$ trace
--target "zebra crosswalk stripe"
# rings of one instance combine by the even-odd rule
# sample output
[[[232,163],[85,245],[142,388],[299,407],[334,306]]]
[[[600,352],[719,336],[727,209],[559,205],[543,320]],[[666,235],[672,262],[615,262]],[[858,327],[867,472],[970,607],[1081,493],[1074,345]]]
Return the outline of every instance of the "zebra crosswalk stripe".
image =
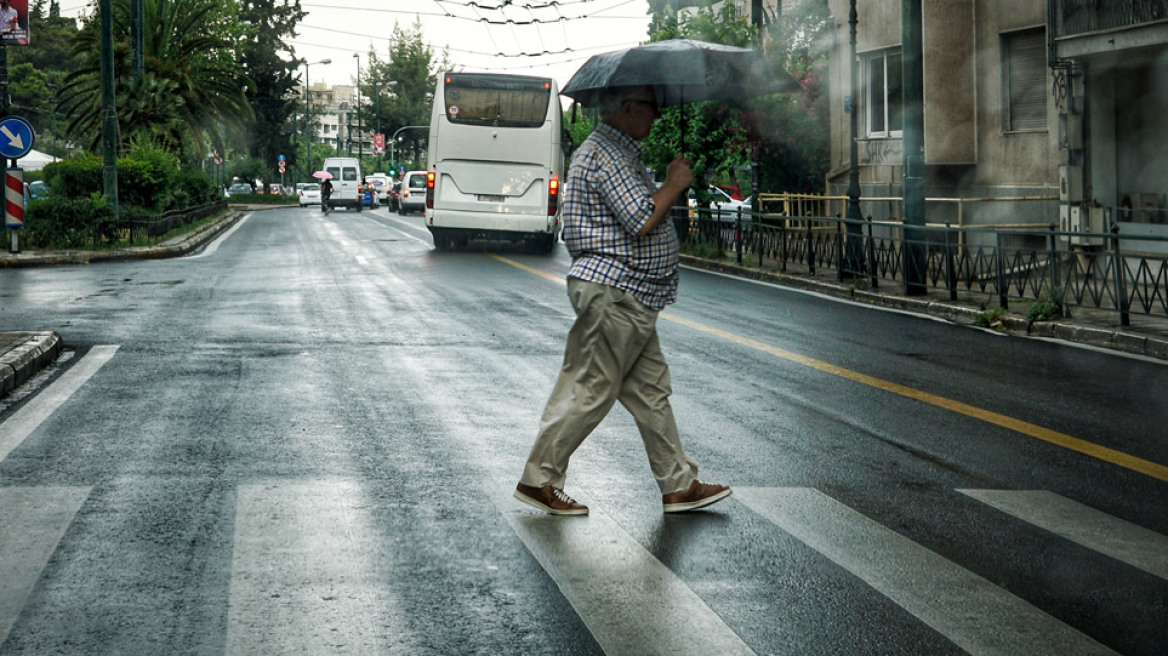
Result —
[[[47,388],[31,400],[17,412],[0,425],[0,461],[2,461],[63,404],[116,353],[119,347],[115,345],[100,345],[93,347],[83,359],[69,369]]]
[[[0,487],[0,646],[4,643],[21,612],[37,580],[92,488],[77,486],[38,486],[34,487]]]
[[[870,519],[817,490],[809,488],[736,488],[734,498],[864,581],[973,656],[991,655],[1012,656],[1018,654],[1062,656],[1112,654],[1112,650],[988,581]]]
[[[755,654],[694,591],[666,566],[645,549],[605,513],[594,508],[587,517],[559,517],[523,510],[519,503],[492,490],[495,503],[504,514],[523,543],[554,581],[608,656],[643,656],[650,647],[653,654],[717,654],[721,656],[750,655]]]
[[[298,483],[240,485],[237,493],[235,538],[228,612],[226,654],[307,654],[326,653],[385,654],[384,636],[385,625],[378,580],[369,574],[374,568],[370,561],[374,536],[369,519],[358,508],[359,484],[350,482],[317,481]]]
[[[1168,580],[1168,537],[1125,521],[1048,491],[1042,490],[980,490],[964,489],[958,491],[999,510],[1078,544],[1164,579]]]

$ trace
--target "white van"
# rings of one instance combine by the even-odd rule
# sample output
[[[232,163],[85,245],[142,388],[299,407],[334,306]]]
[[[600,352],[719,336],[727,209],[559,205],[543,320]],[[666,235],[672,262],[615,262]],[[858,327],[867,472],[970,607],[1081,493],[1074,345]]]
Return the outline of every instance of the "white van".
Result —
[[[329,201],[330,208],[345,207],[360,212],[361,206],[358,188],[362,179],[360,164],[358,158],[344,157],[331,157],[325,159],[321,169],[333,175],[331,180],[333,188]]]

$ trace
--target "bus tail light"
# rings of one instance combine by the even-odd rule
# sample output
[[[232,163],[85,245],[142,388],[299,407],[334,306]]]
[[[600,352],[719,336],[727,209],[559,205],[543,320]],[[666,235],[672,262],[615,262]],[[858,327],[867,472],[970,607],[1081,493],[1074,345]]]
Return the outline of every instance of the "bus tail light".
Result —
[[[434,209],[435,179],[435,172],[431,171],[427,172],[426,181],[426,209]]]
[[[549,179],[548,186],[548,208],[547,212],[548,216],[555,216],[558,210],[558,201],[560,188],[558,178],[553,176]]]

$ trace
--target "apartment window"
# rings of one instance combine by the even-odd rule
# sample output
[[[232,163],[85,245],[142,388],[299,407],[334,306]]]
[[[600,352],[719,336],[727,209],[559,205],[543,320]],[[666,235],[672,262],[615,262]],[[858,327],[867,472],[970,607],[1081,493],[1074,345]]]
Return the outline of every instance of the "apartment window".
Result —
[[[1031,131],[1047,129],[1046,54],[1046,31],[1042,27],[1001,34],[1003,89],[1003,107],[1004,127],[1006,131]]]
[[[865,56],[863,61],[866,126],[866,135],[877,137],[897,137],[902,134],[903,116],[902,82],[902,54],[897,50],[878,53]]]

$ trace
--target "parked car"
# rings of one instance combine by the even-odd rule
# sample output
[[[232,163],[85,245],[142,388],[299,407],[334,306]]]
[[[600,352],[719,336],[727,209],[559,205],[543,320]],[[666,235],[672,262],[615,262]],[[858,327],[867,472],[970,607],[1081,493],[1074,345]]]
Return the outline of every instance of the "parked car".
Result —
[[[299,203],[300,207],[319,206],[321,202],[320,183],[298,183],[296,186],[296,191],[299,197]]]
[[[405,215],[412,211],[424,211],[426,200],[426,171],[409,171],[403,177],[399,205],[399,213]]]
[[[50,191],[48,185],[43,181],[38,180],[28,183],[30,199],[43,199],[48,197]]]
[[[227,189],[227,195],[233,197],[239,195],[251,195],[255,193],[251,186],[246,183],[234,183]]]
[[[752,207],[745,201],[732,199],[729,194],[716,186],[710,185],[708,189],[710,200],[709,210],[711,218],[724,222],[734,222],[737,218],[740,210],[746,220]],[[692,187],[688,193],[688,202],[691,216],[697,215],[697,197]]]

